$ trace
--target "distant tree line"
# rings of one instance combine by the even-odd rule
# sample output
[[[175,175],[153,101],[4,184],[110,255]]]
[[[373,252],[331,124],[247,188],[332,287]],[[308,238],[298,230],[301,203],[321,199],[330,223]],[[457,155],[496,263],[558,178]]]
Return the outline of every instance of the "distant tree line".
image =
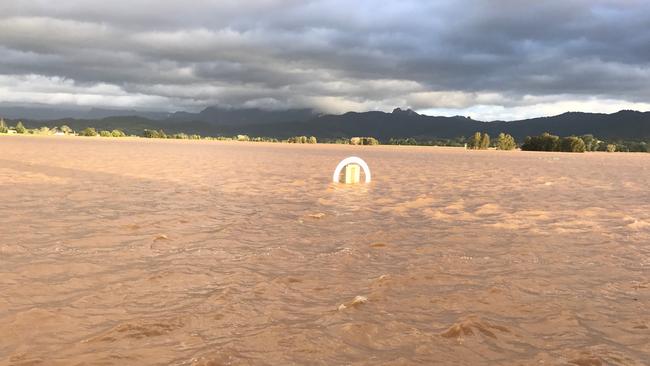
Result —
[[[22,121],[18,121],[15,126],[9,127],[3,119],[0,119],[0,133],[30,134],[31,135],[68,135],[91,136],[95,136],[99,135],[105,137],[125,137],[126,135],[123,131],[116,129],[112,131],[100,131],[98,132],[93,128],[88,127],[76,134],[69,126],[65,125],[51,127],[43,126],[36,128],[27,128]]]
[[[569,152],[580,152],[603,151],[611,152],[620,151],[630,151],[629,146],[633,147],[633,151],[648,152],[647,145],[645,142],[636,143],[632,142],[623,143],[619,141],[619,144],[603,141],[590,134],[579,136],[560,137],[549,133],[544,133],[537,136],[528,136],[520,148],[526,151],[546,151]]]
[[[163,129],[157,130],[153,130],[145,129],[143,132],[142,137],[149,138],[172,139],[180,139],[199,140],[203,138],[200,135],[196,134],[177,133],[171,134],[167,134]]]
[[[536,136],[527,136],[521,147],[522,150],[527,151],[550,151],[573,152],[583,152],[587,151],[587,146],[582,138],[575,136],[561,137],[547,133]]]
[[[416,138],[412,137],[404,138],[391,138],[383,142],[388,145],[423,146],[439,146],[460,147],[464,147],[467,142],[467,138],[463,136],[453,138],[449,139],[444,139],[440,138],[436,139],[426,138]]]
[[[407,138],[392,138],[384,142],[391,145],[451,146],[465,146],[469,149],[478,150],[493,148],[500,150],[511,150],[521,147],[522,150],[533,151],[583,152],[602,151],[612,152],[616,151],[627,152],[650,152],[650,141],[639,141],[619,140],[605,141],[597,138],[591,134],[576,136],[561,137],[546,133],[536,136],[528,136],[520,146],[513,136],[505,133],[500,133],[495,141],[486,133],[477,132],[468,138],[462,136],[451,139],[420,139],[411,137]]]
[[[500,133],[495,141],[492,141],[490,137],[487,133],[476,132],[473,136],[471,136],[467,143],[467,148],[475,150],[485,150],[491,147],[493,147],[499,150],[512,150],[516,148],[517,144],[513,136],[505,133]]]
[[[27,128],[22,121],[18,121],[15,126],[11,127],[2,119],[0,117],[0,133],[6,134],[9,133],[36,135],[67,135],[90,136],[115,137],[125,137],[126,135],[122,130],[116,129],[109,131],[102,130],[98,132],[95,128],[88,127],[77,133],[67,125],[55,126],[53,127],[43,126],[36,128]]]
[[[111,131],[105,130],[101,130],[98,132],[95,128],[89,127],[87,127],[78,133],[79,136],[83,136],[92,137],[96,136],[107,137],[126,137],[126,134],[122,131],[123,130],[115,129]]]
[[[295,136],[290,138],[286,141],[289,143],[308,144],[315,144],[318,142],[316,137],[314,136],[306,137],[308,136]]]
[[[144,129],[140,137],[165,139],[212,140],[224,140],[266,142],[280,142],[306,144],[324,143],[335,144],[366,145],[377,145],[381,144],[398,145],[445,146],[465,147],[474,150],[484,150],[490,148],[494,148],[498,150],[513,150],[519,146],[513,136],[501,132],[496,139],[492,139],[487,133],[477,132],[468,137],[461,136],[449,139],[440,139],[408,137],[404,138],[392,138],[381,141],[373,137],[329,138],[318,139],[314,136],[294,136],[284,140],[271,137],[251,137],[247,135],[204,137],[197,134],[187,134],[182,132],[167,134],[163,129],[157,130]],[[650,152],[650,141],[636,140],[617,140],[605,141],[597,138],[590,134],[579,136],[572,136],[562,137],[548,133],[544,133],[540,135],[526,137],[520,148],[526,151],[591,152],[589,151],[626,152]],[[127,136],[125,132],[119,129],[109,130],[98,130],[88,127],[76,132],[66,125],[50,127],[27,128],[22,121],[18,121],[14,126],[9,126],[5,120],[0,117],[0,134],[14,133],[19,134],[44,135],[68,135],[112,137],[123,137]]]
[[[611,149],[615,149],[615,151],[626,152],[650,152],[650,141],[635,141],[617,140],[613,140],[607,144],[607,151],[610,151]]]
[[[372,137],[352,137],[350,140],[350,144],[353,145],[379,145],[379,141],[376,138]]]

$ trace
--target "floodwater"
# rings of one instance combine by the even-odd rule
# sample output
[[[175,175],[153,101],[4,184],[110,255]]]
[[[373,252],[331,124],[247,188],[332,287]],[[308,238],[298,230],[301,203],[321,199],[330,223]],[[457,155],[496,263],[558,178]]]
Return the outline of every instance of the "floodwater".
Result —
[[[1,136],[0,142],[0,365],[244,365],[333,364],[566,365],[650,365],[650,154],[480,152],[428,147],[367,147],[125,139]],[[336,186],[329,183],[338,161],[352,154],[364,158],[373,170],[370,185]]]

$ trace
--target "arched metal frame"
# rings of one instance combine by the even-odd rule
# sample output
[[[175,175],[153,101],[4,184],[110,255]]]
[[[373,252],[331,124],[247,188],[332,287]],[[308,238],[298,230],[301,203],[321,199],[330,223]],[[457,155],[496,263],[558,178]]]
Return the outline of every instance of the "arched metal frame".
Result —
[[[371,183],[371,173],[369,167],[365,161],[358,157],[353,156],[345,159],[340,162],[337,166],[335,170],[332,178],[334,183],[340,183],[340,176],[342,169],[346,166],[350,164],[358,164],[363,169],[365,177],[365,183]]]

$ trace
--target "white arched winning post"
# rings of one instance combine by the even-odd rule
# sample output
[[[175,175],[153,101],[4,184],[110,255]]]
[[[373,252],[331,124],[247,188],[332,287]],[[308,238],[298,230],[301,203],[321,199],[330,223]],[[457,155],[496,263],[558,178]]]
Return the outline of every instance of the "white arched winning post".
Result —
[[[340,179],[340,176],[342,169],[351,164],[357,164],[363,169],[365,177],[365,183],[371,183],[371,173],[369,168],[365,161],[358,157],[349,157],[341,161],[337,166],[335,170],[332,178],[334,183],[339,183]]]

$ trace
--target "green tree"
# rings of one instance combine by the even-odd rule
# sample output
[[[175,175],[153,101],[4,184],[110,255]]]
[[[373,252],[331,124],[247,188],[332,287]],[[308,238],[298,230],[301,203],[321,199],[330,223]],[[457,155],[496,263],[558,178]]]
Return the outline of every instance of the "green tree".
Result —
[[[551,151],[574,152],[586,152],[586,144],[580,137],[572,136],[562,138],[548,133],[543,133],[542,135],[536,136],[528,136],[522,146],[522,150],[535,151]]]
[[[379,145],[379,141],[376,138],[372,137],[353,137],[349,140],[349,144],[354,145]]]
[[[87,127],[78,134],[81,136],[85,136],[90,137],[97,136],[97,131],[94,129],[96,128]]]
[[[308,143],[311,144],[316,144],[317,142],[317,138],[314,136],[310,136],[308,140]]]
[[[617,148],[616,150],[616,145],[614,144],[607,144],[606,149],[606,151],[612,153],[612,152],[616,152]]]
[[[485,150],[489,148],[490,144],[490,137],[487,133],[483,133],[485,134],[482,134],[479,145],[479,147],[481,150]]]
[[[626,147],[625,148],[620,150],[631,152],[648,152],[648,145],[646,142],[642,141],[623,141],[622,140],[621,145]]]
[[[546,132],[538,136],[528,136],[525,140],[521,147],[522,150],[527,151],[560,151],[560,138],[556,136]]]
[[[548,134],[550,133],[543,133],[542,136],[542,145],[544,150],[547,151],[560,151],[560,140],[559,136]]]
[[[585,144],[585,150],[588,151],[598,151],[601,141],[600,141],[591,134],[587,134],[582,136],[581,137]]]
[[[113,129],[115,130],[112,130],[110,134],[111,134],[112,137],[124,137],[126,136],[124,132],[118,129]]]
[[[5,119],[0,118],[0,133],[6,133],[8,132],[8,128],[4,120]]]
[[[66,125],[62,125],[60,128],[61,131],[65,134],[71,134],[75,132],[70,128],[70,127]]]
[[[473,136],[469,139],[468,144],[468,148],[471,149],[478,149],[481,147],[480,146],[482,135],[480,132],[475,132]]]
[[[110,137],[112,136],[110,131],[105,130],[101,130],[99,133],[100,136],[103,137]]]
[[[419,143],[413,138],[391,138],[387,141],[389,145],[416,145]]]
[[[311,143],[309,138],[306,136],[295,136],[290,138],[286,141],[289,143],[297,143],[302,144]]]
[[[367,145],[379,145],[379,140],[373,137],[365,137],[363,140],[364,143],[362,144]]]
[[[158,138],[160,137],[158,131],[154,130],[145,129],[143,132],[143,137],[148,138]]]
[[[500,133],[498,137],[497,144],[497,149],[502,150],[512,150],[516,148],[516,144],[515,140],[512,136],[508,134]]]
[[[574,136],[570,136],[561,139],[560,146],[560,151],[565,152],[578,152],[583,153],[586,149],[584,141],[579,137]]]
[[[15,127],[16,132],[19,134],[23,134],[27,132],[27,130],[21,121],[19,121]]]

